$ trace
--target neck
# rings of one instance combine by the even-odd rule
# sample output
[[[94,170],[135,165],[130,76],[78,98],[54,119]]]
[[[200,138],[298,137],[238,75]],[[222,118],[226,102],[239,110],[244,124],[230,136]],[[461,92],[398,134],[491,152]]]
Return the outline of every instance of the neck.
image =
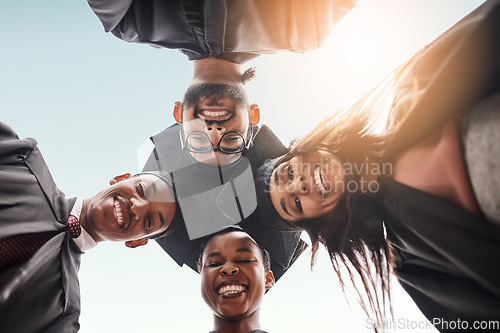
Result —
[[[198,60],[194,62],[194,71],[192,84],[205,83],[235,84],[240,85],[242,84],[241,77],[242,74],[241,65],[227,61],[222,59],[218,59],[212,56]]]
[[[259,310],[257,310],[249,316],[243,319],[233,321],[225,319],[220,318],[214,315],[214,323],[213,330],[219,333],[246,333],[255,330],[260,329],[260,325]]]
[[[79,221],[82,228],[93,238],[96,243],[98,243],[103,240],[101,240],[89,220],[88,212],[90,199],[83,199],[82,209]]]

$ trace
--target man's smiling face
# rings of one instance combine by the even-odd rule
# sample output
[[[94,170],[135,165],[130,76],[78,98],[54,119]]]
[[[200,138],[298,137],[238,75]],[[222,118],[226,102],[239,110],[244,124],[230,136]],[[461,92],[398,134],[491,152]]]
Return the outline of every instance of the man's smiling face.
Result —
[[[232,132],[239,132],[246,141],[250,124],[249,115],[250,109],[246,93],[242,86],[234,85],[203,83],[191,85],[188,89],[184,97],[182,112],[182,121],[184,140],[193,132],[198,131],[205,133],[209,138],[213,146],[217,148],[222,137],[225,133]],[[223,165],[227,165],[236,161],[242,154],[228,154],[218,151],[207,153],[190,153],[194,158],[203,163],[215,164],[219,160],[218,164]]]
[[[97,242],[106,240],[113,241],[126,241],[149,237],[163,232],[168,228],[175,212],[175,203],[169,187],[164,181],[154,175],[142,174],[118,182],[89,199],[88,209],[81,214],[87,217],[87,225],[86,229]]]

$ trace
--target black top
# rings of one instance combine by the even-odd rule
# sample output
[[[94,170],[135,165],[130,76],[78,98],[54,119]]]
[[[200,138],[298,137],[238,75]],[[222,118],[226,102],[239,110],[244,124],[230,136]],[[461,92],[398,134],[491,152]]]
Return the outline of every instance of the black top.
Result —
[[[429,320],[441,331],[452,330],[459,320],[467,323],[456,327],[463,331],[473,331],[473,321],[491,320],[500,321],[500,268],[498,263],[500,256],[500,228],[458,206],[429,194],[407,186],[390,179],[379,177],[381,187],[377,196],[385,211],[385,220],[388,238],[394,251],[396,273],[401,284]],[[419,101],[404,120],[389,143],[385,155],[388,160],[427,136],[431,131],[443,125],[446,121],[488,97],[500,88],[500,65],[498,54],[500,43],[500,1],[486,1],[427,47],[414,60],[397,88],[395,113],[400,103],[403,111],[407,109],[404,98],[413,93],[414,81],[418,81]]]
[[[169,228],[157,242],[179,265],[185,264],[196,271],[196,264],[201,246],[209,234],[223,229],[223,225],[228,226],[237,224],[271,254],[271,267],[277,281],[304,250],[306,245],[300,238],[301,231],[287,229],[288,225],[283,221],[284,226],[268,225],[268,220],[256,219],[248,215],[252,213],[255,206],[246,206],[248,197],[255,194],[252,172],[266,160],[285,154],[288,150],[266,125],[255,129],[254,145],[243,153],[243,157],[236,164],[223,167],[212,166],[197,162],[181,146],[179,132],[180,125],[176,124],[151,137],[156,148],[146,163],[143,171],[167,171],[173,180],[176,198],[179,204],[175,215]],[[238,220],[229,218],[227,206],[221,204],[221,198],[225,199],[217,191],[231,190],[233,186],[227,186],[232,182],[237,183],[235,194],[238,198],[242,210],[253,208],[245,217]],[[191,237],[192,233],[198,231],[203,227],[204,235],[199,237]],[[200,191],[202,195],[203,210],[198,208],[199,201],[193,200],[200,197]],[[240,175],[246,176],[251,183],[242,184]],[[221,186],[220,177],[226,182]]]
[[[385,208],[385,220],[388,238],[394,251],[396,273],[401,284],[431,323],[434,318],[441,318],[447,321],[455,321],[496,320],[500,319],[500,268],[497,261],[500,256],[500,228],[466,211],[460,207],[429,194],[384,177],[379,177],[380,189],[378,197]]]

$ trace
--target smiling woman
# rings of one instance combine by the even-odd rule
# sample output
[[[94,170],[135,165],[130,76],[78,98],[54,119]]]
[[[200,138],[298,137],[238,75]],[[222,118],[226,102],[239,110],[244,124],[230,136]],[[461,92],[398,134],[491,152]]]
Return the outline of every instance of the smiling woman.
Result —
[[[274,169],[270,177],[269,190],[272,203],[276,208],[280,216],[287,221],[291,222],[323,216],[333,208],[341,195],[344,181],[344,170],[340,159],[336,156],[326,151],[319,150],[306,156],[286,156],[277,162],[278,167]]]
[[[228,230],[211,237],[206,243],[200,254],[199,268],[201,276],[201,290],[203,299],[212,311],[214,320],[213,329],[217,332],[254,332],[260,329],[260,310],[262,301],[266,291],[273,287],[275,282],[269,263],[268,254],[246,233],[236,230]]]
[[[402,285],[429,319],[446,317],[446,321],[464,320],[472,327],[472,322],[482,319],[494,320],[500,308],[500,297],[498,292],[499,270],[492,268],[489,262],[474,259],[499,252],[500,230],[494,225],[496,217],[489,217],[486,209],[480,207],[479,192],[497,198],[489,189],[472,187],[471,171],[467,172],[467,165],[491,166],[490,176],[494,179],[498,173],[490,153],[478,158],[471,158],[462,146],[465,141],[463,130],[479,111],[484,116],[496,108],[492,102],[499,91],[497,53],[500,43],[497,35],[500,11],[499,1],[486,2],[416,54],[395,71],[394,79],[380,84],[381,89],[375,89],[340,115],[335,113],[321,121],[314,130],[293,142],[288,153],[278,161],[272,160],[259,169],[257,178],[262,192],[268,190],[275,212],[296,227],[307,232],[313,242],[313,257],[321,243],[327,250],[334,268],[343,283],[341,267],[346,271],[347,281],[355,286],[362,307],[378,321],[382,321],[387,311],[391,311],[390,274],[393,269]],[[314,208],[319,214],[306,219],[304,202],[310,195],[321,201],[320,191],[329,175],[318,168],[322,151],[338,157],[344,167],[341,171],[346,186],[339,187],[339,199],[325,210]],[[377,102],[385,90],[394,91],[387,130],[379,134],[373,128],[373,110],[379,110]],[[306,176],[299,169],[316,169],[320,185],[315,188],[307,184],[307,178],[315,176],[310,170]],[[269,208],[263,195],[257,210]],[[492,124],[477,127],[495,127],[496,121],[491,118]],[[444,240],[443,235],[450,235],[451,242]],[[274,215],[272,206],[267,215]],[[490,137],[485,144],[496,141]],[[463,306],[467,302],[475,305]]]

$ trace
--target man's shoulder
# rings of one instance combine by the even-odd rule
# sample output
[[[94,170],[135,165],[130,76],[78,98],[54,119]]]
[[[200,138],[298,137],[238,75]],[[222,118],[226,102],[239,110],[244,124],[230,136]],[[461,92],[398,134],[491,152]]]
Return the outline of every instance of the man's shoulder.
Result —
[[[180,133],[180,125],[176,123],[150,137],[150,139],[154,146],[154,148],[150,156],[143,169],[143,171],[163,171],[170,172],[179,169],[188,164],[188,160],[187,155],[183,149],[181,144]]]
[[[287,153],[288,149],[276,135],[268,126],[264,124],[259,128],[254,128],[257,132],[254,138],[253,146],[246,152],[244,156],[249,160],[253,171],[255,172],[266,160],[275,158],[283,155]]]
[[[14,161],[11,159],[18,159],[21,157],[25,156],[30,152],[35,149],[37,145],[37,141],[32,138],[20,139],[15,131],[10,127],[4,123],[0,122],[0,164],[9,164]]]

